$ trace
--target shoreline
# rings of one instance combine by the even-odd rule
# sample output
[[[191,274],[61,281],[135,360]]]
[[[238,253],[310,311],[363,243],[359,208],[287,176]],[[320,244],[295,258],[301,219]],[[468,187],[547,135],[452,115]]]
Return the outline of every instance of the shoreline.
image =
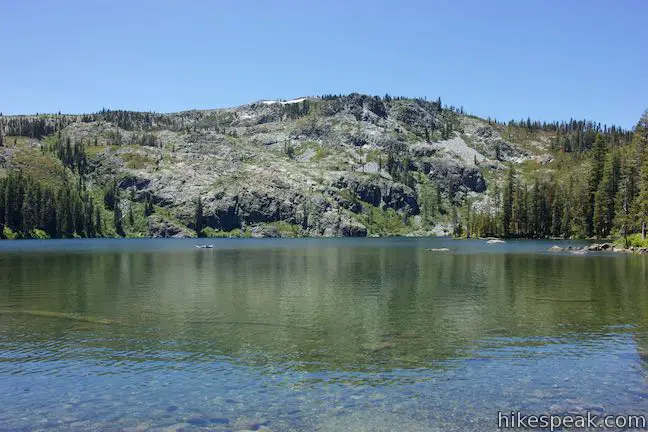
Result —
[[[71,241],[104,240],[108,241],[131,240],[174,240],[185,241],[192,240],[199,243],[208,243],[218,240],[272,240],[283,239],[290,240],[303,239],[307,240],[320,239],[340,240],[345,239],[385,239],[406,238],[460,240],[479,240],[491,244],[508,243],[509,240],[520,241],[554,241],[559,242],[578,241],[578,239],[547,239],[507,238],[488,237],[456,238],[449,236],[416,236],[402,235],[390,235],[378,236],[374,235],[362,236],[281,236],[233,236],[211,237],[100,237],[66,238],[40,238],[0,239],[0,244],[14,242],[22,243],[58,241]],[[548,249],[549,252],[569,252],[573,254],[580,255],[590,252],[604,252],[627,253],[644,255],[648,253],[648,247],[632,246],[626,248],[615,245],[612,241],[602,243],[594,243],[581,246],[567,246],[563,247],[555,244]],[[450,249],[444,248],[427,248],[426,251],[445,251]],[[588,241],[586,238],[579,241]]]
[[[549,250],[551,252],[561,252],[566,251],[575,254],[583,254],[589,252],[610,252],[621,253],[644,254],[648,254],[648,247],[639,247],[631,246],[627,248],[617,246],[613,243],[605,242],[607,243],[596,243],[582,247],[561,247],[557,245],[552,246]]]

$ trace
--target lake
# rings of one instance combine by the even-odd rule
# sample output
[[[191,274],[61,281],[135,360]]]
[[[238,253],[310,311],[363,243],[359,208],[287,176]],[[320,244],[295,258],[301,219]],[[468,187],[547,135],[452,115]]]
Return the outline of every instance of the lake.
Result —
[[[648,414],[648,257],[609,253],[574,254],[548,251],[555,241],[509,241],[505,244],[430,238],[371,238],[367,239],[213,239],[214,249],[196,249],[196,240],[66,240],[0,241],[0,430],[139,430],[404,431],[497,431],[498,412],[553,413]],[[449,253],[424,250],[449,247]]]

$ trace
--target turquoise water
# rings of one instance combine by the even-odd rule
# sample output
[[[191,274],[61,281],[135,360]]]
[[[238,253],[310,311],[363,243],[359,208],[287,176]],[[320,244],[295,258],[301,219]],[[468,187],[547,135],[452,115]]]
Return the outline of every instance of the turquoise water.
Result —
[[[498,412],[521,410],[529,414],[584,412],[615,414],[648,414],[648,257],[607,253],[580,255],[547,252],[556,241],[511,241],[505,244],[441,239],[218,239],[214,249],[195,249],[196,240],[93,240],[0,242],[0,422],[0,430],[199,430],[346,431],[496,431]],[[451,252],[431,252],[424,249],[449,247]]]

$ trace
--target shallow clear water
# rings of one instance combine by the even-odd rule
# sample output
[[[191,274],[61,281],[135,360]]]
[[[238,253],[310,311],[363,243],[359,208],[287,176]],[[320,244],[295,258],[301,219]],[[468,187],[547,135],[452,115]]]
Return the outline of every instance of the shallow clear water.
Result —
[[[214,240],[215,249],[195,249],[196,240],[97,240],[0,242],[0,430],[254,430],[266,425],[272,432],[293,430],[374,431],[497,430],[497,411],[521,410],[530,414],[591,411],[614,414],[648,414],[648,257],[607,253],[580,256],[546,251],[556,242],[525,241],[491,244],[481,241],[394,238],[376,239]],[[452,252],[424,251],[447,246]]]

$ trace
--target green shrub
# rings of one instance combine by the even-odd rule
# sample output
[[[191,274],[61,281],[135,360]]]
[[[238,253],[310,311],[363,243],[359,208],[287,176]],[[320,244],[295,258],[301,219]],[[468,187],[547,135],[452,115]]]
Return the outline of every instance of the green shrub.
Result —
[[[323,159],[331,155],[331,153],[330,149],[321,146],[316,149],[316,153],[315,154],[311,159],[313,161],[318,161]]]
[[[147,167],[155,166],[155,161],[149,156],[144,154],[138,153],[122,153],[120,156],[123,161],[128,168],[135,169],[143,169]]]
[[[211,227],[204,227],[200,234],[201,237],[212,238],[218,238],[229,237],[228,233],[223,231],[217,230]]]
[[[4,226],[3,229],[2,234],[2,238],[9,240],[13,240],[17,238],[17,234],[12,231],[10,227]]]
[[[279,221],[277,222],[269,223],[268,225],[276,227],[282,237],[300,237],[300,226],[298,225],[291,224],[285,221]]]
[[[34,229],[34,230],[30,232],[30,238],[35,239],[49,239],[50,237],[46,232],[40,229]]]
[[[639,233],[628,235],[627,241],[628,239],[628,247],[648,247],[648,238],[644,240]],[[625,240],[623,237],[615,240],[615,245],[622,247],[626,247]]]
[[[223,231],[217,230],[211,227],[205,227],[201,232],[203,237],[212,238],[228,238],[232,237],[241,238],[247,238],[251,237],[251,232],[248,228],[243,230],[236,228],[230,231]]]
[[[367,227],[370,234],[378,234],[382,236],[391,235],[397,235],[404,234],[408,229],[408,223],[403,216],[391,208],[383,209],[366,204],[363,203],[367,213],[363,214],[361,222]]]

